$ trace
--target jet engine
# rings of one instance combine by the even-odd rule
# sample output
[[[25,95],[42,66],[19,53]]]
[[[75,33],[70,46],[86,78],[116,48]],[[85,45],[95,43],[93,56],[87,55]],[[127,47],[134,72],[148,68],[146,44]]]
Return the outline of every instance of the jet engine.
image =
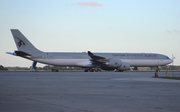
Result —
[[[106,66],[111,67],[121,67],[122,65],[122,61],[120,60],[115,59],[112,59],[108,60],[105,64]]]
[[[125,62],[122,62],[122,65],[117,69],[120,71],[129,70],[130,68],[130,64]]]

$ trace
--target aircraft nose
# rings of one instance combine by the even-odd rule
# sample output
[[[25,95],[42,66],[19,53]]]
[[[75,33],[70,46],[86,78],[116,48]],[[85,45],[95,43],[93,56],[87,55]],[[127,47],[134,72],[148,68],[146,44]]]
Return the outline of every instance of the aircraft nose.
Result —
[[[173,59],[170,59],[170,63],[174,62],[173,61]]]

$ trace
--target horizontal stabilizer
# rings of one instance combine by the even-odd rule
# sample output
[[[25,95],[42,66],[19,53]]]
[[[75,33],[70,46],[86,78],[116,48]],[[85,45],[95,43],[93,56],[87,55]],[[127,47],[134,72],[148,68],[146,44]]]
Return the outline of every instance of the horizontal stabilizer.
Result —
[[[14,53],[12,52],[6,52],[6,53],[11,55],[18,56],[25,58],[29,58],[33,57],[29,54],[22,51],[15,51]]]
[[[26,58],[30,58],[31,56],[31,55],[22,51],[15,51],[15,54],[18,56]]]
[[[6,54],[15,55],[13,52],[6,52]]]

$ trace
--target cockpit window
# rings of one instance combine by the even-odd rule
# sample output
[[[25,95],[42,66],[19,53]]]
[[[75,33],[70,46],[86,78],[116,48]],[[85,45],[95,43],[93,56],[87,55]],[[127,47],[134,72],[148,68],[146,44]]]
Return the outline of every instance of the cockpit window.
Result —
[[[167,57],[165,58],[169,59],[171,58]]]

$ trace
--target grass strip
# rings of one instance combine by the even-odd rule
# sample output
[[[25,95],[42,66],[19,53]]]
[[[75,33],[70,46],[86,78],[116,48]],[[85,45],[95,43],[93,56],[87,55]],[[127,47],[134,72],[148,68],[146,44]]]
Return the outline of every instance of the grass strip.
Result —
[[[158,78],[171,79],[180,80],[180,77],[172,76],[173,77],[169,76],[160,76],[156,77],[153,78]]]

